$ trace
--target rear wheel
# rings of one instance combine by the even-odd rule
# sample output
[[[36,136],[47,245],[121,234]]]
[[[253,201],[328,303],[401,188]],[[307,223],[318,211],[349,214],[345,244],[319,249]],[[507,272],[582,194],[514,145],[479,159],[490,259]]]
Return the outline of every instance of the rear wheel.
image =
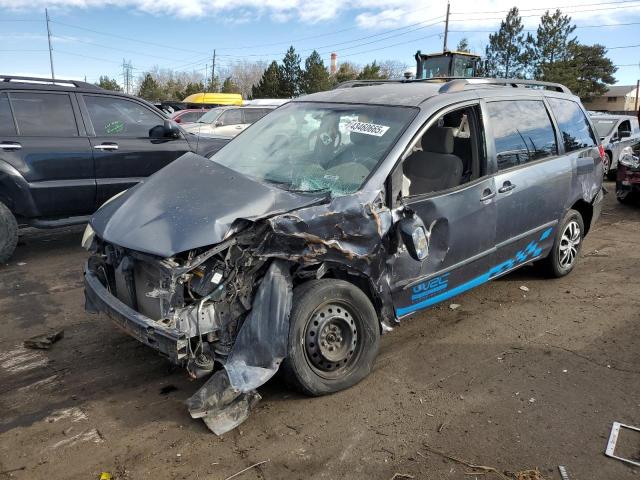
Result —
[[[368,297],[358,288],[349,282],[333,279],[311,280],[295,289],[293,304],[290,320],[289,353],[282,366],[282,371],[286,380],[291,386],[305,394],[315,396],[331,393],[345,389],[357,383],[369,374],[378,351],[380,331],[376,312]]]
[[[5,204],[0,203],[0,263],[6,262],[12,255],[18,243],[18,225],[16,219],[9,209]]]
[[[554,277],[561,277],[570,273],[575,266],[581,248],[585,230],[584,223],[581,215],[578,211],[571,209],[566,214],[557,231],[551,253],[544,259],[543,264],[548,274]]]
[[[610,155],[606,152],[602,160],[603,172],[604,176],[609,179],[611,179],[610,177],[611,159]]]

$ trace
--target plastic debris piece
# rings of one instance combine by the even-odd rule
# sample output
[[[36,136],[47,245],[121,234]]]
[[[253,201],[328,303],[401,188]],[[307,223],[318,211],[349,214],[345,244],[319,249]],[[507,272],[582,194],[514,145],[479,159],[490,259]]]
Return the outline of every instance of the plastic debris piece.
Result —
[[[459,304],[453,303],[449,305],[449,307],[451,310],[455,310],[459,308],[461,305]]]
[[[110,473],[106,472],[102,472],[100,476],[100,480],[112,480],[112,476]]]
[[[527,292],[531,290],[526,286],[523,285],[519,287],[519,289],[525,292]]]

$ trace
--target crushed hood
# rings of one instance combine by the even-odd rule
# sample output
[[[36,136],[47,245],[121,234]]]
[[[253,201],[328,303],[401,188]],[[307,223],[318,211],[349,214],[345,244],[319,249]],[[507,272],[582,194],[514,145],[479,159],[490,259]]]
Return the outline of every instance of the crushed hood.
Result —
[[[90,222],[97,235],[108,242],[134,250],[164,257],[169,257],[180,252],[221,242],[236,220],[243,219],[251,221],[294,210],[318,202],[318,197],[290,193],[278,188],[255,181],[216,162],[192,153],[187,153],[140,184],[106,204],[95,213]]]

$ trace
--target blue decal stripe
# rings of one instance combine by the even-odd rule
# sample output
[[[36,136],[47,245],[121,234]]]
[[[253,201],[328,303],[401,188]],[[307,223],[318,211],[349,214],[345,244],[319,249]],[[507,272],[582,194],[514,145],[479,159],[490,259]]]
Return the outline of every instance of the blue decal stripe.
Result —
[[[420,299],[446,289],[449,286],[446,284],[442,284],[438,286],[426,291],[422,292],[421,293],[412,295],[412,301]]]
[[[538,242],[532,241],[525,247],[524,252],[520,251],[516,252],[515,257],[493,267],[487,272],[471,280],[440,294],[408,306],[396,309],[396,316],[400,317],[443,301],[472,289],[514,268],[528,259],[535,259],[542,253],[542,249],[538,246]],[[543,241],[549,237],[554,227],[550,227],[541,234],[539,241]],[[431,293],[435,293],[436,289],[432,289],[421,294],[412,296],[412,300],[422,297]],[[446,284],[442,286],[446,289]]]

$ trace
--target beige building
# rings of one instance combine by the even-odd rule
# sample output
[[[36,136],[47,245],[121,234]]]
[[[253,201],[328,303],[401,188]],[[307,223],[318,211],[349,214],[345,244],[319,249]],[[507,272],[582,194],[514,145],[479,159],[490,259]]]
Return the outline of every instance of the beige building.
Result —
[[[637,111],[635,106],[638,93],[636,85],[631,85],[627,86],[612,86],[604,95],[592,98],[590,101],[583,101],[586,108],[590,110],[598,111],[619,112],[631,112],[635,113]]]

